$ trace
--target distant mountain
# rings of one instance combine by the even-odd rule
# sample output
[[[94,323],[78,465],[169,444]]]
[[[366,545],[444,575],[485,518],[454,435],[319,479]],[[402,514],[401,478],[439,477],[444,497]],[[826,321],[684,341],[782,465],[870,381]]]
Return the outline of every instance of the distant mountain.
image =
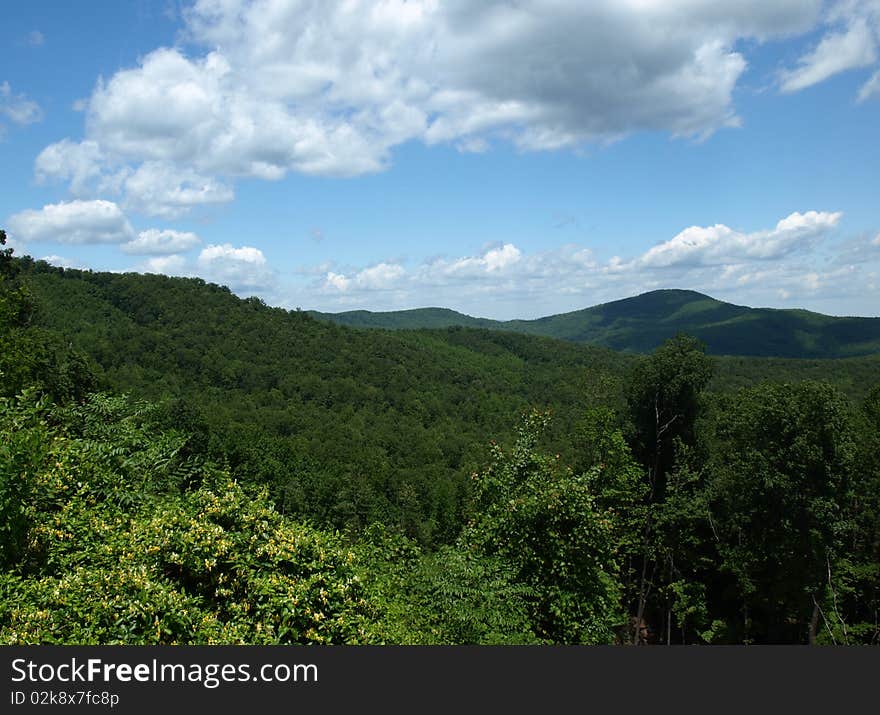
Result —
[[[434,329],[461,326],[466,327],[497,329],[505,329],[502,322],[484,318],[475,318],[449,309],[433,307],[389,312],[375,312],[359,310],[336,313],[323,313],[315,311],[307,311],[318,320],[328,320],[341,325],[358,328],[403,329]]]
[[[659,290],[585,309],[531,320],[496,321],[468,316],[448,309],[430,308],[389,312],[352,311],[340,313],[310,312],[313,317],[356,328],[411,329],[459,326],[511,331],[598,345],[629,352],[649,352],[665,340],[679,332],[686,332],[703,340],[711,354],[726,355],[825,358],[844,357],[880,353],[880,318],[834,317],[797,309],[752,308],[723,302],[694,291],[680,290]]]

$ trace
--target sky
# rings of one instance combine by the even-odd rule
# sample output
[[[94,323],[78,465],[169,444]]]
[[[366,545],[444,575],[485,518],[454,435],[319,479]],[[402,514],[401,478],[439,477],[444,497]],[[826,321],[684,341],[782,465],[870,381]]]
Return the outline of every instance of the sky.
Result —
[[[4,4],[0,83],[0,222],[16,252],[68,267],[200,277],[285,308],[386,310],[439,306],[494,319],[531,318],[574,310],[660,288],[690,288],[741,305],[808,309],[834,315],[880,316],[880,0],[483,0],[157,0],[32,1]]]

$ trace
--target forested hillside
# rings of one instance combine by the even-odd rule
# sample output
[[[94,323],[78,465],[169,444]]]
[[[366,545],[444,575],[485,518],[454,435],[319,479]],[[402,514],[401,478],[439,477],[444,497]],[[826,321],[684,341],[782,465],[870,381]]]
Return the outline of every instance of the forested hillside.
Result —
[[[880,363],[874,357],[831,362],[708,357],[700,341],[681,334],[644,357],[537,336],[455,327],[399,332],[354,330],[265,305],[196,279],[71,271],[0,253],[0,495],[2,558],[0,640],[10,643],[880,643]]]
[[[477,327],[551,337],[624,351],[647,353],[682,331],[703,340],[710,354],[720,355],[792,358],[833,358],[880,353],[880,318],[834,317],[802,310],[779,310],[732,305],[693,291],[679,290],[657,290],[634,297],[598,305],[587,309],[530,320],[493,321],[436,308],[380,313],[354,311],[335,314],[312,312],[315,317],[351,327],[368,328],[408,329],[454,326]]]
[[[484,461],[489,439],[506,434],[517,415],[531,407],[554,408],[556,436],[572,431],[585,391],[599,389],[619,372],[619,360],[612,352],[507,334],[455,330],[414,334],[363,333],[316,321],[305,314],[267,307],[256,299],[241,300],[224,288],[197,280],[56,270],[40,264],[29,269],[26,281],[41,307],[35,321],[92,358],[99,383],[106,389],[129,391],[150,399],[172,398],[180,420],[201,433],[238,473],[270,486],[285,511],[319,519],[340,529],[359,529],[375,520],[407,524],[407,532],[427,543],[449,540],[458,530],[468,474]]]

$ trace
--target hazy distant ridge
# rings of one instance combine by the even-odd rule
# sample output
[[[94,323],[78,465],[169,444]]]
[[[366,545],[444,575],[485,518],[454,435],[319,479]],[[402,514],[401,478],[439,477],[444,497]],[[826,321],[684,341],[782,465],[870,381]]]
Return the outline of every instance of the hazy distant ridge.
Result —
[[[703,340],[712,354],[817,358],[856,356],[880,352],[880,318],[834,317],[797,309],[752,308],[723,302],[697,292],[684,290],[658,290],[576,311],[530,320],[498,321],[473,317],[443,308],[428,308],[387,312],[353,311],[338,313],[309,312],[316,318],[359,328],[410,329],[460,326],[502,330],[541,335],[635,352],[648,352],[678,332],[685,332]]]

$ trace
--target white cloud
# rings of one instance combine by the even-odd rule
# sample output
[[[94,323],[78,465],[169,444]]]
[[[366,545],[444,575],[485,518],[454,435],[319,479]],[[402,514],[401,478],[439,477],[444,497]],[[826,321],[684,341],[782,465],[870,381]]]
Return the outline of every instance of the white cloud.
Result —
[[[684,230],[673,238],[648,250],[639,260],[639,264],[650,267],[665,267],[675,265],[718,265],[732,262],[780,258],[790,253],[810,247],[815,240],[825,235],[837,226],[842,214],[837,213],[809,211],[803,214],[796,212],[778,222],[774,229],[747,233],[738,232],[722,224],[706,227],[693,226]]]
[[[394,282],[404,274],[404,270],[400,265],[385,263],[380,264],[367,268],[358,273],[355,280],[359,287],[363,287],[373,290],[382,290],[393,286]]]
[[[41,183],[53,178],[70,181],[71,192],[78,195],[88,191],[90,182],[100,179],[102,175],[103,152],[97,142],[89,140],[77,143],[66,139],[45,147],[35,160],[35,173],[37,180]]]
[[[872,265],[880,268],[880,252],[868,257],[864,249],[847,249],[849,243],[828,241],[843,217],[837,212],[809,211],[785,216],[772,228],[746,233],[721,225],[691,228],[640,255],[626,259],[615,257],[600,262],[588,248],[571,244],[536,253],[527,253],[511,243],[495,245],[471,256],[435,258],[414,266],[390,262],[342,271],[330,265],[298,272],[305,278],[320,273],[305,293],[299,294],[291,304],[311,304],[325,310],[360,308],[387,310],[429,305],[447,306],[470,314],[496,318],[533,317],[577,309],[659,288],[691,288],[725,299],[757,305],[796,305],[827,300],[829,305],[853,306],[877,293],[869,273]],[[843,312],[866,313],[866,308],[843,307]],[[864,240],[880,243],[880,237]],[[828,260],[836,254],[840,260]]]
[[[383,262],[372,266],[341,273],[327,268],[313,287],[320,294],[342,306],[362,306],[366,303],[384,303],[388,307],[412,307],[416,305],[459,305],[470,300],[527,299],[532,303],[525,309],[531,311],[562,294],[582,294],[594,287],[598,266],[589,250],[571,245],[527,256],[514,244],[506,243],[485,249],[477,255],[454,258],[435,258],[409,269],[398,263]],[[312,271],[300,271],[305,276]]]
[[[78,260],[68,258],[54,254],[50,254],[39,259],[58,267],[66,268],[85,269],[86,267],[83,263]]]
[[[26,210],[9,217],[9,231],[19,240],[25,242],[37,241],[76,244],[122,243],[131,240],[134,236],[134,231],[120,208],[113,202],[102,200],[86,201],[75,200],[56,204],[49,204],[38,210]]]
[[[127,206],[134,210],[148,215],[169,218],[176,218],[201,205],[226,203],[233,200],[234,192],[229,186],[209,177],[202,176],[191,170],[178,170],[171,164],[163,162],[146,162],[124,180],[124,188]]]
[[[142,268],[142,272],[153,273],[175,276],[184,275],[188,274],[188,266],[185,257],[178,255],[164,255],[153,257],[147,260]]]
[[[325,282],[325,286],[342,292],[345,292],[349,290],[352,281],[344,275],[330,271],[326,273]]]
[[[816,46],[799,59],[797,68],[783,72],[781,76],[781,88],[783,92],[795,92],[817,84],[841,72],[876,65],[880,54],[880,0],[839,0],[831,5],[825,19],[826,31]],[[878,79],[876,74],[862,86],[858,98],[862,101],[877,91]]]
[[[508,242],[500,246],[489,248],[480,255],[460,258],[450,262],[442,261],[437,261],[431,264],[435,272],[448,276],[458,275],[465,276],[503,271],[503,269],[520,261],[522,255],[520,249]]]
[[[41,32],[37,30],[32,30],[28,35],[26,39],[28,45],[32,47],[38,47],[42,46],[45,42],[45,36]]]
[[[86,142],[96,142],[100,175],[128,166],[128,177],[120,187],[126,206],[155,215],[178,215],[194,206],[231,200],[228,181],[236,177],[280,178],[290,171],[313,175],[352,176],[386,169],[394,147],[411,140],[448,143],[464,151],[485,151],[498,141],[509,141],[522,150],[576,149],[589,142],[616,140],[637,130],[662,131],[678,136],[704,138],[722,128],[739,124],[731,94],[747,63],[736,44],[746,38],[761,40],[807,31],[818,19],[822,0],[743,0],[725,5],[687,0],[602,0],[586,3],[581,0],[463,1],[401,0],[301,2],[294,0],[198,0],[185,14],[188,46],[206,48],[189,56],[178,48],[160,48],[145,55],[138,65],[99,81],[87,104]],[[38,162],[38,174],[69,180],[95,171],[66,169],[72,158]],[[175,174],[166,194],[155,175]],[[62,141],[54,153],[76,152]]]
[[[781,89],[785,92],[794,92],[816,84],[842,71],[872,65],[877,58],[874,34],[865,21],[855,21],[845,31],[827,34],[813,51],[801,59],[799,68],[784,74]]]
[[[43,113],[39,105],[34,101],[28,98],[23,94],[14,94],[8,82],[4,80],[0,85],[0,116],[4,116],[15,124],[25,125],[41,121]]]
[[[880,71],[876,71],[871,77],[860,89],[858,96],[858,101],[862,102],[880,95]]]
[[[201,240],[195,233],[170,230],[149,229],[139,233],[138,237],[120,246],[123,252],[133,255],[151,255],[164,256],[189,250],[201,244]]]
[[[864,290],[863,277],[855,264],[849,264],[830,269],[802,263],[794,264],[782,264],[764,269],[756,270],[742,266],[723,279],[713,281],[704,276],[705,290],[714,290],[721,294],[750,294],[754,296],[770,296],[776,294],[786,300],[801,300],[819,297],[833,297],[848,293],[852,295]]]
[[[230,244],[226,243],[221,245],[211,244],[202,249],[197,260],[198,272],[211,281],[227,285],[234,290],[257,289],[264,289],[270,286],[274,280],[274,273],[269,267],[265,257],[259,249],[250,246],[234,247]]]
[[[397,281],[405,275],[406,271],[401,265],[383,262],[376,265],[365,268],[355,273],[350,277],[343,274],[328,271],[324,279],[324,288],[346,293],[353,290],[380,291],[394,288]]]

